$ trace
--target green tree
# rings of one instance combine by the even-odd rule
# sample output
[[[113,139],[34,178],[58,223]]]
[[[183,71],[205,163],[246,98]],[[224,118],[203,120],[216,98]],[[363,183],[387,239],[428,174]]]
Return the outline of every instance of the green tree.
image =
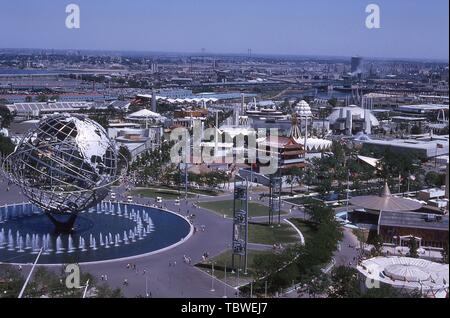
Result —
[[[123,145],[122,144],[119,148],[118,155],[119,153],[119,160],[118,164],[119,170],[120,170],[126,166],[128,163],[128,165],[131,164],[131,160],[132,160],[131,154],[127,147]]]
[[[399,298],[421,298],[421,293],[416,290],[410,291],[400,290],[390,285],[385,284],[381,284],[379,288],[372,288],[368,289],[365,293],[360,296],[363,298]]]
[[[326,294],[329,289],[331,282],[330,278],[328,275],[324,275],[321,271],[316,268],[316,272],[317,272],[310,280],[310,281],[307,285],[307,291],[310,297],[315,299],[317,295],[322,295]]]
[[[6,128],[10,127],[10,125],[13,119],[13,116],[9,110],[5,107],[1,105],[0,106],[0,128]]]
[[[409,241],[409,256],[413,258],[417,258],[419,257],[418,252],[418,246],[419,248],[418,242],[415,237],[411,237],[411,239]]]
[[[9,137],[6,137],[0,134],[0,154],[6,156],[10,154],[14,151],[15,147],[15,146],[12,141]]]
[[[331,106],[336,107],[338,102],[339,101],[335,98],[332,98],[328,100],[328,102]]]
[[[443,184],[441,176],[439,173],[433,171],[429,171],[425,176],[425,183],[429,186],[440,186]]]
[[[292,196],[293,194],[293,189],[294,183],[298,182],[300,180],[303,173],[303,170],[297,167],[292,167],[283,171],[283,175],[286,177],[286,181],[289,185],[290,183],[290,190]]]
[[[16,268],[11,265],[5,264],[0,264],[0,298],[17,298],[23,285],[25,280],[21,274]]]
[[[47,102],[48,100],[48,96],[44,94],[40,94],[39,96],[38,94],[37,101],[38,102]]]
[[[414,125],[411,129],[411,134],[416,135],[422,134],[423,132],[422,128],[418,125]]]
[[[357,298],[361,296],[360,285],[358,275],[358,271],[350,267],[340,266],[333,269],[330,276],[331,280],[331,285],[332,287],[329,292],[329,297],[338,298]]]
[[[382,237],[378,234],[375,234],[371,241],[374,247],[373,250],[373,256],[378,256],[382,255],[383,241]]]
[[[96,114],[98,115],[94,115],[90,116],[91,119],[95,121],[99,124],[104,128],[107,129],[109,125],[109,121],[107,116],[106,115]]]

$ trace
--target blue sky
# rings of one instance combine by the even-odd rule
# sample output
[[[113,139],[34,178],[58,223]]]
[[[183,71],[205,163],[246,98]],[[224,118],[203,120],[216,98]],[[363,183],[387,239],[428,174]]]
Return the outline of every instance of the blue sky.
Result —
[[[0,4],[0,48],[34,48],[124,50],[182,52],[200,52],[201,48],[211,53],[246,53],[249,47],[254,53],[277,54],[351,56],[441,59],[449,60],[449,0],[243,0],[52,0],[2,0]],[[81,11],[81,28],[69,30],[65,26],[65,6],[70,3],[79,4]],[[366,6],[371,3],[377,3],[381,9],[381,29],[370,30],[365,27]]]

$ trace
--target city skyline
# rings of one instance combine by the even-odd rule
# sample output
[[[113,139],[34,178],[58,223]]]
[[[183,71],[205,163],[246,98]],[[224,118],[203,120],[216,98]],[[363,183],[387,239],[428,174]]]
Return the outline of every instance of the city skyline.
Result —
[[[405,11],[405,1],[377,1],[381,11],[381,29],[367,29],[365,25],[367,1],[338,4],[323,0],[313,4],[300,1],[285,1],[280,4],[269,0],[257,5],[251,0],[244,2],[210,3],[202,0],[183,2],[173,0],[168,3],[146,3],[139,1],[125,5],[123,1],[109,1],[107,7],[97,1],[77,1],[81,11],[81,29],[67,29],[64,24],[67,16],[64,9],[69,2],[55,5],[49,1],[40,1],[39,6],[27,0],[23,0],[13,3],[3,3],[0,13],[0,35],[2,39],[2,48],[23,48],[79,50],[188,53],[223,54],[246,55],[251,48],[253,55],[313,56],[334,57],[359,55],[366,58],[448,60],[448,2],[439,0],[428,3],[410,0]]]

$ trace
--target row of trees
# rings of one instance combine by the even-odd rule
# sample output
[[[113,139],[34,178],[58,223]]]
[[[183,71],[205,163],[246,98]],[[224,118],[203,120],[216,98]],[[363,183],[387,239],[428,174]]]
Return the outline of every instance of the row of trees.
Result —
[[[145,186],[159,184],[167,186],[179,186],[184,184],[184,169],[180,169],[178,165],[171,163],[170,152],[174,142],[163,142],[160,148],[158,148],[152,151],[148,151],[139,156],[130,166],[130,171],[136,176],[136,180],[139,185]],[[229,181],[229,175],[224,171],[213,170],[212,172],[198,173],[188,172],[188,179],[190,184],[195,184],[202,187],[214,188],[221,184]]]
[[[25,298],[38,298],[44,296],[51,298],[80,298],[83,296],[84,288],[67,288],[65,284],[67,274],[65,273],[63,267],[59,273],[48,269],[44,267],[38,267],[35,271],[32,279],[28,285],[24,295]],[[4,264],[0,266],[0,298],[16,298],[20,292],[25,280],[22,274],[17,267]],[[119,288],[113,290],[104,283],[99,283],[95,277],[88,273],[81,272],[80,279],[81,284],[89,280],[90,290],[95,290],[95,298],[119,298],[123,297],[122,292]]]
[[[163,142],[160,147],[153,150],[150,150],[145,152],[136,158],[130,166],[130,171],[135,175],[137,184],[146,186],[154,183],[155,182],[161,182],[166,183],[175,170],[175,166],[170,163],[170,150],[173,144],[169,142]]]
[[[260,255],[256,256],[253,263],[258,277],[263,277],[263,279],[256,281],[254,287],[255,293],[263,293],[266,285],[268,292],[273,293],[291,285],[293,281],[299,282],[309,285],[317,277],[323,276],[321,268],[329,263],[337,247],[338,242],[342,239],[342,233],[339,224],[335,221],[333,211],[329,208],[321,204],[314,204],[308,211],[310,218],[310,224],[313,229],[314,234],[306,241],[305,245],[295,245],[288,248],[278,255]],[[242,291],[245,293],[250,292],[246,286]]]
[[[324,153],[321,157],[312,159],[310,165],[303,169],[292,168],[285,171],[286,182],[291,185],[291,193],[292,188],[295,184],[302,185],[315,186],[316,191],[324,195],[333,190],[343,192],[348,180],[352,182],[352,188],[360,189],[362,185],[375,177],[375,169],[367,164],[363,164],[356,158],[355,154],[352,150],[338,142],[333,142],[331,149],[332,155]]]
[[[412,191],[422,188],[424,185],[433,186],[441,186],[445,181],[445,176],[435,172],[431,172],[425,173],[421,166],[421,159],[414,153],[402,152],[404,153],[395,152],[389,149],[382,151],[375,149],[365,148],[359,152],[354,148],[338,142],[333,142],[331,150],[332,155],[324,153],[321,157],[312,159],[309,166],[302,170],[293,168],[285,171],[284,173],[286,180],[291,186],[291,192],[294,185],[300,185],[305,184],[309,186],[315,186],[315,190],[324,195],[332,191],[336,191],[339,193],[344,193],[347,186],[347,181],[350,181],[350,189],[362,192],[371,188],[376,188],[386,180],[393,189],[398,189],[399,182],[402,190],[408,189]],[[377,167],[375,168],[365,163],[358,159],[357,154],[380,159]]]

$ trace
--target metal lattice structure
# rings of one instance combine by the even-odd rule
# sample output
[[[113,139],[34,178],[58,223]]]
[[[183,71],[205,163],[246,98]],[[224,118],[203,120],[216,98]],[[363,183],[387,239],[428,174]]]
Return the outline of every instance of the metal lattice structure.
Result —
[[[232,268],[235,269],[235,256],[239,257],[239,270],[242,268],[242,257],[244,260],[244,272],[247,273],[247,255],[248,233],[248,180],[237,175],[234,184],[234,192],[233,215],[233,227],[232,250]]]
[[[281,201],[282,183],[282,179],[280,175],[279,174],[276,176],[272,175],[270,176],[269,199],[269,224],[273,224],[274,222],[274,215],[278,213],[278,224],[282,223],[281,222]]]
[[[3,165],[5,170],[5,165],[9,166],[7,177],[21,188],[23,194],[29,198],[31,202],[42,208],[46,213],[61,214],[76,214],[93,206],[105,198],[109,191],[110,185],[115,181],[118,168],[118,155],[114,143],[109,139],[105,130],[96,122],[80,115],[57,114],[48,117],[40,122],[24,136],[12,154],[5,161]]]

